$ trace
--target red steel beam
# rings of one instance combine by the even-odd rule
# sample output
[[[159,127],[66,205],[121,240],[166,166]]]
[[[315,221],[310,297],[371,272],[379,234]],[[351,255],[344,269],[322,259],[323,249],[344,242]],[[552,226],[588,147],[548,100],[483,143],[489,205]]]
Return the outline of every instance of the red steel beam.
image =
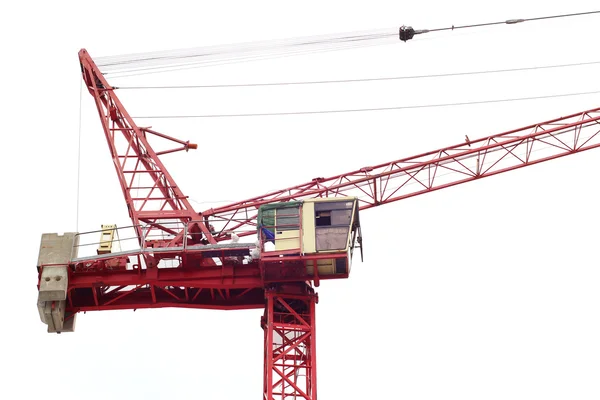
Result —
[[[260,205],[276,202],[321,197],[357,196],[362,210],[502,173],[588,150],[600,147],[600,107],[563,117],[471,141],[429,152],[357,170],[328,178],[316,178],[309,182],[220,207],[207,210],[201,214],[210,220],[220,233],[215,236],[217,241],[225,240],[224,229],[240,231],[239,236],[250,235],[252,229],[256,229],[256,212]]]
[[[238,310],[264,308],[265,304],[264,288],[258,287],[231,289],[230,293],[235,297],[212,296],[209,290],[199,290],[194,286],[186,286],[179,283],[175,286],[164,287],[152,284],[130,286],[115,290],[111,287],[100,288],[95,286],[69,290],[67,300],[69,304],[67,312],[72,313],[92,311],[97,311],[156,308],[172,307],[183,308],[226,310]],[[184,294],[187,291],[194,291],[199,295],[192,298],[186,298]]]
[[[176,267],[161,267],[136,264],[132,267],[126,267],[122,261],[124,257],[140,257],[139,251],[126,255],[88,257],[68,264],[68,312],[100,310],[172,307],[230,309],[243,309],[264,306],[264,288],[274,284],[287,282],[291,284],[308,282],[314,279],[313,275],[302,269],[291,269],[290,265],[296,260],[312,260],[337,258],[333,255],[309,255],[304,257],[290,256],[282,259],[278,257],[271,261],[248,260],[242,263],[237,260],[227,260],[227,257],[219,257],[219,264],[206,265],[203,258],[197,258],[198,254],[187,254],[184,261],[179,262]],[[349,274],[337,274],[319,277],[321,279],[345,279]],[[176,249],[168,254],[169,258],[180,255]],[[55,264],[41,265],[38,281],[44,268]],[[109,265],[115,266],[110,270]]]
[[[95,102],[117,174],[132,222],[136,228],[139,241],[143,242],[145,234],[140,225],[141,221],[153,224],[151,229],[167,231],[172,230],[172,225],[168,228],[162,225],[161,220],[169,218],[177,219],[184,223],[200,219],[188,200],[160,160],[158,155],[197,147],[196,146],[146,128],[141,128],[137,126],[87,51],[83,49],[78,53],[84,81]],[[159,137],[164,141],[177,143],[178,147],[156,152],[147,140],[148,134]],[[215,243],[209,230],[202,221],[197,221],[191,228],[201,232],[209,243]]]
[[[264,285],[258,263],[235,266],[230,274],[227,267],[218,266],[212,267],[201,267],[192,269],[176,268],[154,268],[122,271],[70,272],[69,277],[69,289],[75,289],[89,287],[96,285],[103,285],[112,287],[153,284],[190,286],[220,289],[234,289],[244,287],[259,287]]]

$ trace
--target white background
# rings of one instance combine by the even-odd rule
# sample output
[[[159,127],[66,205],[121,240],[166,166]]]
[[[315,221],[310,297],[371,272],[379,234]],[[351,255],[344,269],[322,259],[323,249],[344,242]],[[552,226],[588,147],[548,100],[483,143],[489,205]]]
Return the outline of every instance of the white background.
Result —
[[[5,2],[0,13],[2,44],[2,203],[4,216],[1,241],[3,261],[0,398],[121,399],[257,399],[262,389],[262,331],[259,325],[261,310],[230,312],[172,309],[90,313],[79,316],[75,334],[49,335],[36,310],[36,264],[41,233],[95,230],[103,223],[130,224],[91,96],[80,92],[79,48],[99,56],[413,25],[421,29],[588,11],[598,8],[595,1],[546,2],[518,1],[487,2],[453,1],[155,2]],[[317,312],[319,397],[323,399],[369,398],[434,399],[596,399],[600,397],[598,225],[598,150],[587,152],[363,212],[365,262],[355,262],[350,280],[323,283]],[[199,144],[202,151],[173,154],[164,161],[199,212],[221,201],[241,200],[264,192],[463,142],[465,133],[473,139],[599,106],[597,95],[479,105],[364,113],[248,118],[139,121],[160,131]],[[109,80],[112,84],[201,84],[293,81],[433,74],[597,61],[600,15],[420,35],[410,42],[356,50],[194,69],[183,74],[146,75],[136,80]],[[126,92],[118,93],[132,115],[209,114],[383,107],[510,98],[600,90],[597,65],[529,72],[318,86]],[[80,103],[82,109],[80,183],[77,178]],[[328,157],[311,156],[320,147]]]

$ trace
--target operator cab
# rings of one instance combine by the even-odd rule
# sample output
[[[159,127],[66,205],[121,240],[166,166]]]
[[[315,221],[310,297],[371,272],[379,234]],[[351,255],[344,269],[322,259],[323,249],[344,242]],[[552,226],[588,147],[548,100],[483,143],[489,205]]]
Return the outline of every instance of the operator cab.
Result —
[[[348,278],[354,247],[361,242],[358,208],[358,200],[353,197],[339,197],[337,198],[320,198],[267,204],[260,207],[258,214],[258,233],[261,250],[260,257],[265,269],[267,280],[287,279],[296,280],[325,279]],[[315,272],[315,262],[318,268]]]

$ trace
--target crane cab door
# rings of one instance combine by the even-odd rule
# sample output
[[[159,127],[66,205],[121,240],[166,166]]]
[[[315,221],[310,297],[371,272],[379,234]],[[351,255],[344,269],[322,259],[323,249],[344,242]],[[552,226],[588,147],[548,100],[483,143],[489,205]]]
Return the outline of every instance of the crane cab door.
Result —
[[[281,203],[270,204],[263,206],[259,209],[259,220],[261,244],[265,253],[280,254],[299,254],[301,250],[301,202],[287,202]]]
[[[301,230],[300,221],[300,206],[296,206],[296,207],[282,208],[275,210],[275,228],[274,232],[275,236],[275,251],[287,251],[300,250],[301,245],[300,240],[300,234]]]

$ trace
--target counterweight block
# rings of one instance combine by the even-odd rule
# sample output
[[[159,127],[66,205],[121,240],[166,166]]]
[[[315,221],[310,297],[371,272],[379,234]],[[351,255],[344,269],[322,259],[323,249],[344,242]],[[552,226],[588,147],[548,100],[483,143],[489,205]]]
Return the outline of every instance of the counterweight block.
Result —
[[[65,312],[68,287],[69,263],[76,254],[78,239],[77,233],[65,233],[61,235],[54,233],[42,235],[37,267],[39,276],[37,305],[41,321],[48,325],[48,332],[74,332],[75,315],[67,316]]]

